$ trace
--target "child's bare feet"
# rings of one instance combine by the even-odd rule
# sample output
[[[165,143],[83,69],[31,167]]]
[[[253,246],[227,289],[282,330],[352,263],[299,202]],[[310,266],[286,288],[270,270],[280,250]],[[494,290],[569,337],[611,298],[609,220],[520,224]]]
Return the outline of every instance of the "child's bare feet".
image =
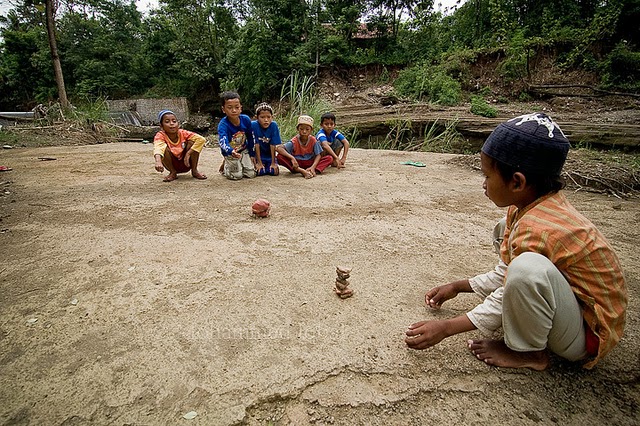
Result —
[[[192,175],[194,178],[202,180],[207,179],[207,177],[205,174],[201,173],[200,172],[196,170],[192,170]]]
[[[313,178],[313,174],[307,170],[303,169],[302,168],[301,172],[305,178],[306,179],[308,179]]]
[[[483,361],[489,365],[501,367],[514,368],[521,368],[525,367],[540,371],[544,370],[549,366],[550,362],[549,356],[546,350],[529,352],[517,352],[507,347],[503,340],[497,340],[486,339],[484,340],[468,340],[467,345],[469,349],[479,360]]]
[[[172,173],[168,175],[162,180],[165,182],[170,182],[177,179],[178,178],[177,174],[173,173]]]

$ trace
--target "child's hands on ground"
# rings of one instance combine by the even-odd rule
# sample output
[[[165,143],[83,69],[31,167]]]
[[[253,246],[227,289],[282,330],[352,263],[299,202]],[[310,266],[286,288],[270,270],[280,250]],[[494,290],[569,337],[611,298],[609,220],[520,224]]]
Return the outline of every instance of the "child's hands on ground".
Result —
[[[306,171],[310,173],[311,177],[315,177],[316,175],[315,169],[313,166],[306,169]]]
[[[425,349],[435,345],[448,336],[445,330],[445,323],[442,321],[423,321],[410,325],[406,333],[405,343],[412,349]]]
[[[433,288],[426,293],[425,298],[425,303],[430,307],[436,309],[440,309],[443,303],[448,300],[456,297],[459,292],[456,286],[456,282],[452,282],[444,285]]]
[[[257,173],[264,173],[264,166],[262,162],[258,160],[258,161],[255,162],[255,169]]]
[[[164,170],[164,167],[160,159],[158,157],[155,162],[155,167],[156,171],[160,172],[161,174]]]
[[[185,155],[184,159],[184,163],[186,167],[190,167],[190,159],[192,152],[191,148],[190,151],[189,149]]]

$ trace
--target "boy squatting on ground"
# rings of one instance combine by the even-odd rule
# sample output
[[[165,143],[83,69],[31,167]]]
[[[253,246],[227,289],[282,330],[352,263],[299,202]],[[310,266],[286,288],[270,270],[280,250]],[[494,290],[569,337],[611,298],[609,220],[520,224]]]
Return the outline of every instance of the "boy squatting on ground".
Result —
[[[324,150],[324,155],[330,155],[332,158],[332,166],[339,168],[344,168],[347,158],[348,151],[350,146],[348,141],[344,135],[335,129],[336,116],[332,113],[326,113],[321,116],[320,123],[321,128],[316,135],[316,139],[320,142]],[[339,156],[342,151],[342,157]]]
[[[224,156],[224,161],[221,167],[221,173],[230,180],[238,180],[244,177],[251,178],[255,177],[254,160],[255,155],[254,146],[254,139],[250,117],[242,113],[242,107],[238,93],[226,91],[221,94],[222,112],[226,115],[221,120],[218,126],[219,143],[222,155]]]
[[[313,118],[307,115],[301,115],[298,119],[297,126],[298,134],[288,142],[277,147],[278,158],[278,162],[293,173],[301,173],[304,177],[308,179],[316,176],[316,172],[321,173],[332,163],[332,157],[328,156],[322,156],[323,149],[315,137],[311,135],[313,128]]]
[[[457,281],[428,290],[425,297],[428,307],[437,308],[461,292],[474,292],[485,298],[483,302],[465,315],[446,320],[417,322],[408,328],[405,341],[410,348],[425,349],[454,334],[477,329],[488,336],[502,325],[504,340],[468,340],[468,349],[479,359],[490,365],[515,368],[526,367],[541,371],[550,365],[549,351],[570,361],[582,361],[584,367],[590,369],[615,346],[623,334],[627,297],[625,282],[619,261],[609,244],[593,224],[573,207],[559,190],[564,186],[560,176],[569,148],[569,142],[556,124],[545,114],[531,114],[515,118],[499,125],[484,143],[481,154],[481,168],[485,178],[483,185],[485,195],[499,207],[508,207],[506,219],[497,225],[493,237],[503,238],[500,248],[500,261],[494,270],[467,280]]]
[[[269,175],[275,176],[279,174],[279,169],[276,158],[276,147],[282,144],[279,127],[273,119],[273,109],[268,103],[261,103],[256,108],[256,114],[257,120],[252,121],[252,127],[255,143],[256,157],[256,172],[258,176]]]
[[[170,110],[161,110],[158,115],[158,119],[161,131],[157,133],[154,138],[154,147],[155,169],[162,174],[165,168],[170,172],[163,180],[169,182],[178,178],[177,174],[191,171],[193,177],[197,179],[206,179],[207,176],[199,172],[197,168],[200,153],[204,147],[205,141],[204,137],[195,133],[180,128],[180,124],[177,119],[176,115]]]

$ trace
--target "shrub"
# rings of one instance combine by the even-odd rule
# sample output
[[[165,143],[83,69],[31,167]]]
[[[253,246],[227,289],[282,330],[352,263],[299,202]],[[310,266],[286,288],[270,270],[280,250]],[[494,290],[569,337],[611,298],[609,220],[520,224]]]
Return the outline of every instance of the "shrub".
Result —
[[[497,110],[488,103],[484,98],[477,96],[471,96],[471,103],[470,110],[473,114],[486,117],[495,118],[497,115]]]
[[[621,42],[610,53],[602,65],[602,72],[603,70],[602,80],[605,86],[610,87],[615,87],[635,92],[640,91],[640,52],[632,51],[626,43]]]
[[[395,89],[399,95],[408,97],[417,100],[426,100],[445,105],[455,105],[459,103],[461,95],[461,88],[460,83],[448,75],[440,67],[421,64],[404,70],[400,72],[394,84]]]

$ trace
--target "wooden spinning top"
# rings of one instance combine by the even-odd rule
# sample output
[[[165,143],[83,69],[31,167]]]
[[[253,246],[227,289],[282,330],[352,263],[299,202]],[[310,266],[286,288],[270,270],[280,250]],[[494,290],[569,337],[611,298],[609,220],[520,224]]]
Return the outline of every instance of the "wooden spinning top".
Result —
[[[353,290],[348,288],[349,284],[348,278],[350,277],[350,273],[352,269],[347,267],[337,266],[336,271],[337,276],[336,278],[334,291],[340,298],[344,299],[353,296]]]

